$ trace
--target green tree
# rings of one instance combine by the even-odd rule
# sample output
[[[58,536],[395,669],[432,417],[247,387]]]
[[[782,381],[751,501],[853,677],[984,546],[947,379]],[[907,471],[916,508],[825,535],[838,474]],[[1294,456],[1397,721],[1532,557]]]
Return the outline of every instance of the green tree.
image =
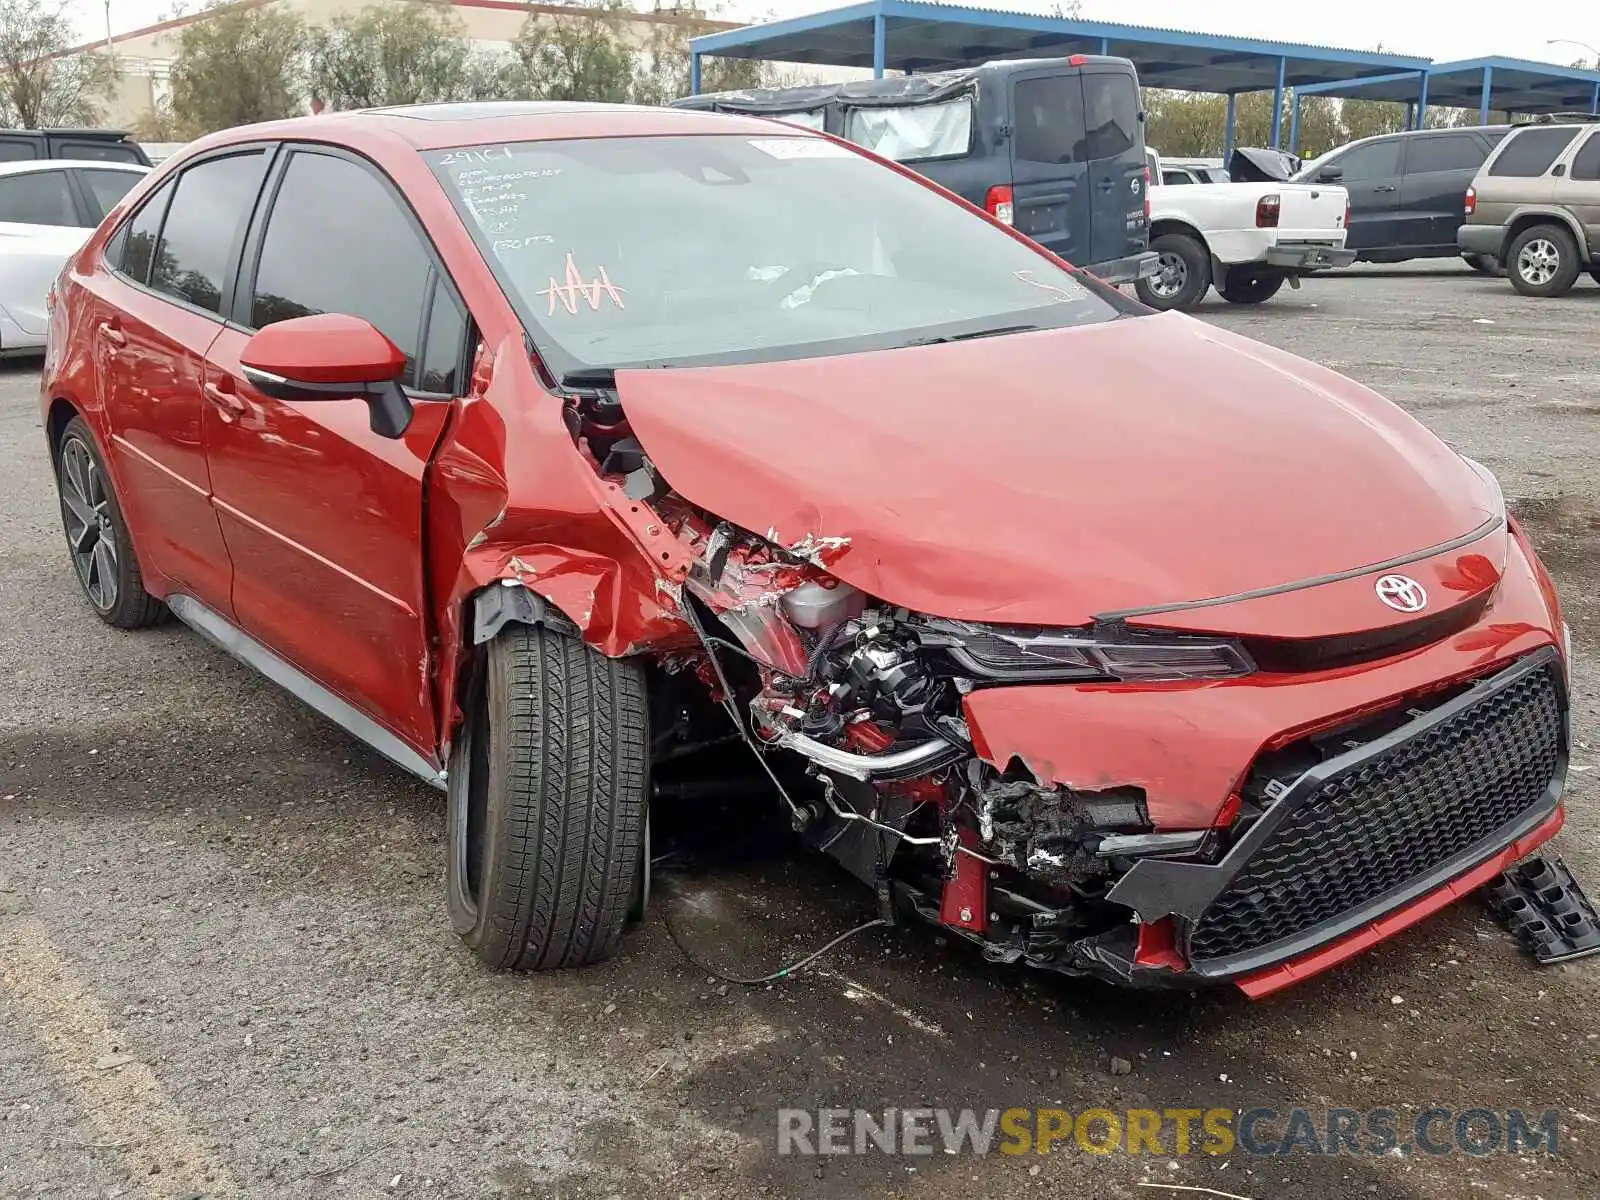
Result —
[[[502,64],[498,79],[501,95],[507,98],[628,102],[634,97],[636,72],[641,68],[640,56],[624,39],[625,23],[633,11],[621,0],[584,0],[571,15],[530,14],[512,46],[510,58]]]
[[[245,8],[226,3],[213,3],[199,20],[184,28],[172,70],[172,110],[176,123],[188,137],[238,125],[283,118],[301,113],[305,108],[308,34],[302,19],[293,11],[273,6]]]
[[[62,53],[72,45],[72,26],[66,0],[0,0],[0,125],[25,128],[92,125],[101,118],[102,102],[118,77],[112,58],[96,52]]]
[[[334,110],[444,101],[488,98],[496,94],[494,70],[499,64],[485,54],[475,50],[465,36],[464,26],[447,4],[406,0],[397,4],[376,5],[336,16],[326,27],[308,32],[308,81],[311,94]]]

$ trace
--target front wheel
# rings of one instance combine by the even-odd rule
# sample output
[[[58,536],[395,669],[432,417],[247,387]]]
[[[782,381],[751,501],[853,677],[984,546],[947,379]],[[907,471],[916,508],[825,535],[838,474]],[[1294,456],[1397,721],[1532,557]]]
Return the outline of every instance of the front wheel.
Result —
[[[1211,284],[1210,254],[1202,243],[1187,234],[1169,232],[1160,235],[1151,241],[1149,248],[1158,255],[1157,271],[1153,276],[1137,279],[1135,289],[1141,301],[1150,307],[1165,311],[1172,309],[1189,310],[1203,299]]]
[[[1507,272],[1513,287],[1523,295],[1545,298],[1561,296],[1570,290],[1576,281],[1580,266],[1576,243],[1568,229],[1554,224],[1539,224],[1526,229],[1513,240],[1507,254]]]
[[[1235,304],[1259,304],[1273,297],[1282,287],[1284,276],[1270,273],[1230,273],[1218,289],[1225,300]]]
[[[615,954],[630,910],[637,910],[645,842],[648,777],[648,718],[643,670],[634,662],[607,658],[576,639],[539,628],[508,624],[487,648],[483,683],[471,701],[450,762],[448,902],[455,931],[481,959],[496,967],[536,971],[601,962]]]

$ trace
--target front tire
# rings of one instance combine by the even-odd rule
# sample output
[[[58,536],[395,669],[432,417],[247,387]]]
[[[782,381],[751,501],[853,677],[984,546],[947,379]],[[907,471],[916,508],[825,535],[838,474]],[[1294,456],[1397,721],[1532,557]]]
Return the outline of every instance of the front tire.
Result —
[[[1135,284],[1136,292],[1143,303],[1158,310],[1190,310],[1203,299],[1211,285],[1210,256],[1204,245],[1186,233],[1167,232],[1150,241],[1150,249],[1158,254],[1158,273],[1152,277],[1138,279]]]
[[[73,564],[86,598],[100,619],[117,628],[132,629],[158,624],[167,613],[164,604],[145,590],[131,538],[111,480],[86,422],[76,415],[66,425],[56,449],[56,470],[63,524]]]
[[[539,628],[512,623],[488,644],[481,688],[471,701],[450,762],[448,902],[454,929],[479,957],[494,967],[536,971],[597,963],[615,955],[629,911],[637,902],[645,835],[648,779],[648,717],[643,670],[635,662],[606,658],[580,641]]]
[[[1553,224],[1539,224],[1527,228],[1513,240],[1507,254],[1507,273],[1514,288],[1523,295],[1545,298],[1562,296],[1574,286],[1580,267],[1575,239],[1565,227]]]
[[[1226,301],[1236,304],[1260,304],[1276,295],[1283,285],[1284,278],[1281,274],[1259,273],[1230,273],[1217,290]]]

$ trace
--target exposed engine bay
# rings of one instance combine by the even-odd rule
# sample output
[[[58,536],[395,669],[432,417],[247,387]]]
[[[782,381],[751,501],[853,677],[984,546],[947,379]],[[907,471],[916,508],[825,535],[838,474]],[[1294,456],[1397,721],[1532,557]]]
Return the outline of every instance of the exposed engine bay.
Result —
[[[601,477],[658,518],[694,555],[682,584],[662,582],[690,634],[659,656],[676,742],[659,750],[676,757],[728,739],[694,713],[707,697],[730,718],[780,796],[792,828],[876,891],[882,917],[908,911],[979,943],[988,958],[1129,981],[1143,937],[1143,960],[1170,935],[1159,922],[1141,928],[1126,905],[1108,902],[1107,894],[1135,861],[1148,857],[1214,860],[1222,845],[1212,830],[1158,832],[1137,786],[1085,791],[1044,783],[1024,762],[990,763],[977,754],[964,714],[963,699],[976,690],[1037,683],[1184,680],[1226,677],[1254,669],[1245,650],[1231,641],[1178,636],[1154,639],[1122,629],[1054,630],[957,622],[888,605],[829,574],[827,564],[844,542],[810,534],[785,544],[779,533],[743,530],[687,502],[660,476],[631,432],[613,391],[601,388],[576,394],[568,409],[568,428]]]

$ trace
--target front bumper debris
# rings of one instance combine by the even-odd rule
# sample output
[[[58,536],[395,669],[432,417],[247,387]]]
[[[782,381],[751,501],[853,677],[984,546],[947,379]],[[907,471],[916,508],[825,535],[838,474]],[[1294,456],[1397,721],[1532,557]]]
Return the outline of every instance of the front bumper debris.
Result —
[[[1537,856],[1502,873],[1496,880],[1484,889],[1484,897],[1492,912],[1533,955],[1540,964],[1549,965],[1600,954],[1600,917],[1563,862],[1557,857]]]

